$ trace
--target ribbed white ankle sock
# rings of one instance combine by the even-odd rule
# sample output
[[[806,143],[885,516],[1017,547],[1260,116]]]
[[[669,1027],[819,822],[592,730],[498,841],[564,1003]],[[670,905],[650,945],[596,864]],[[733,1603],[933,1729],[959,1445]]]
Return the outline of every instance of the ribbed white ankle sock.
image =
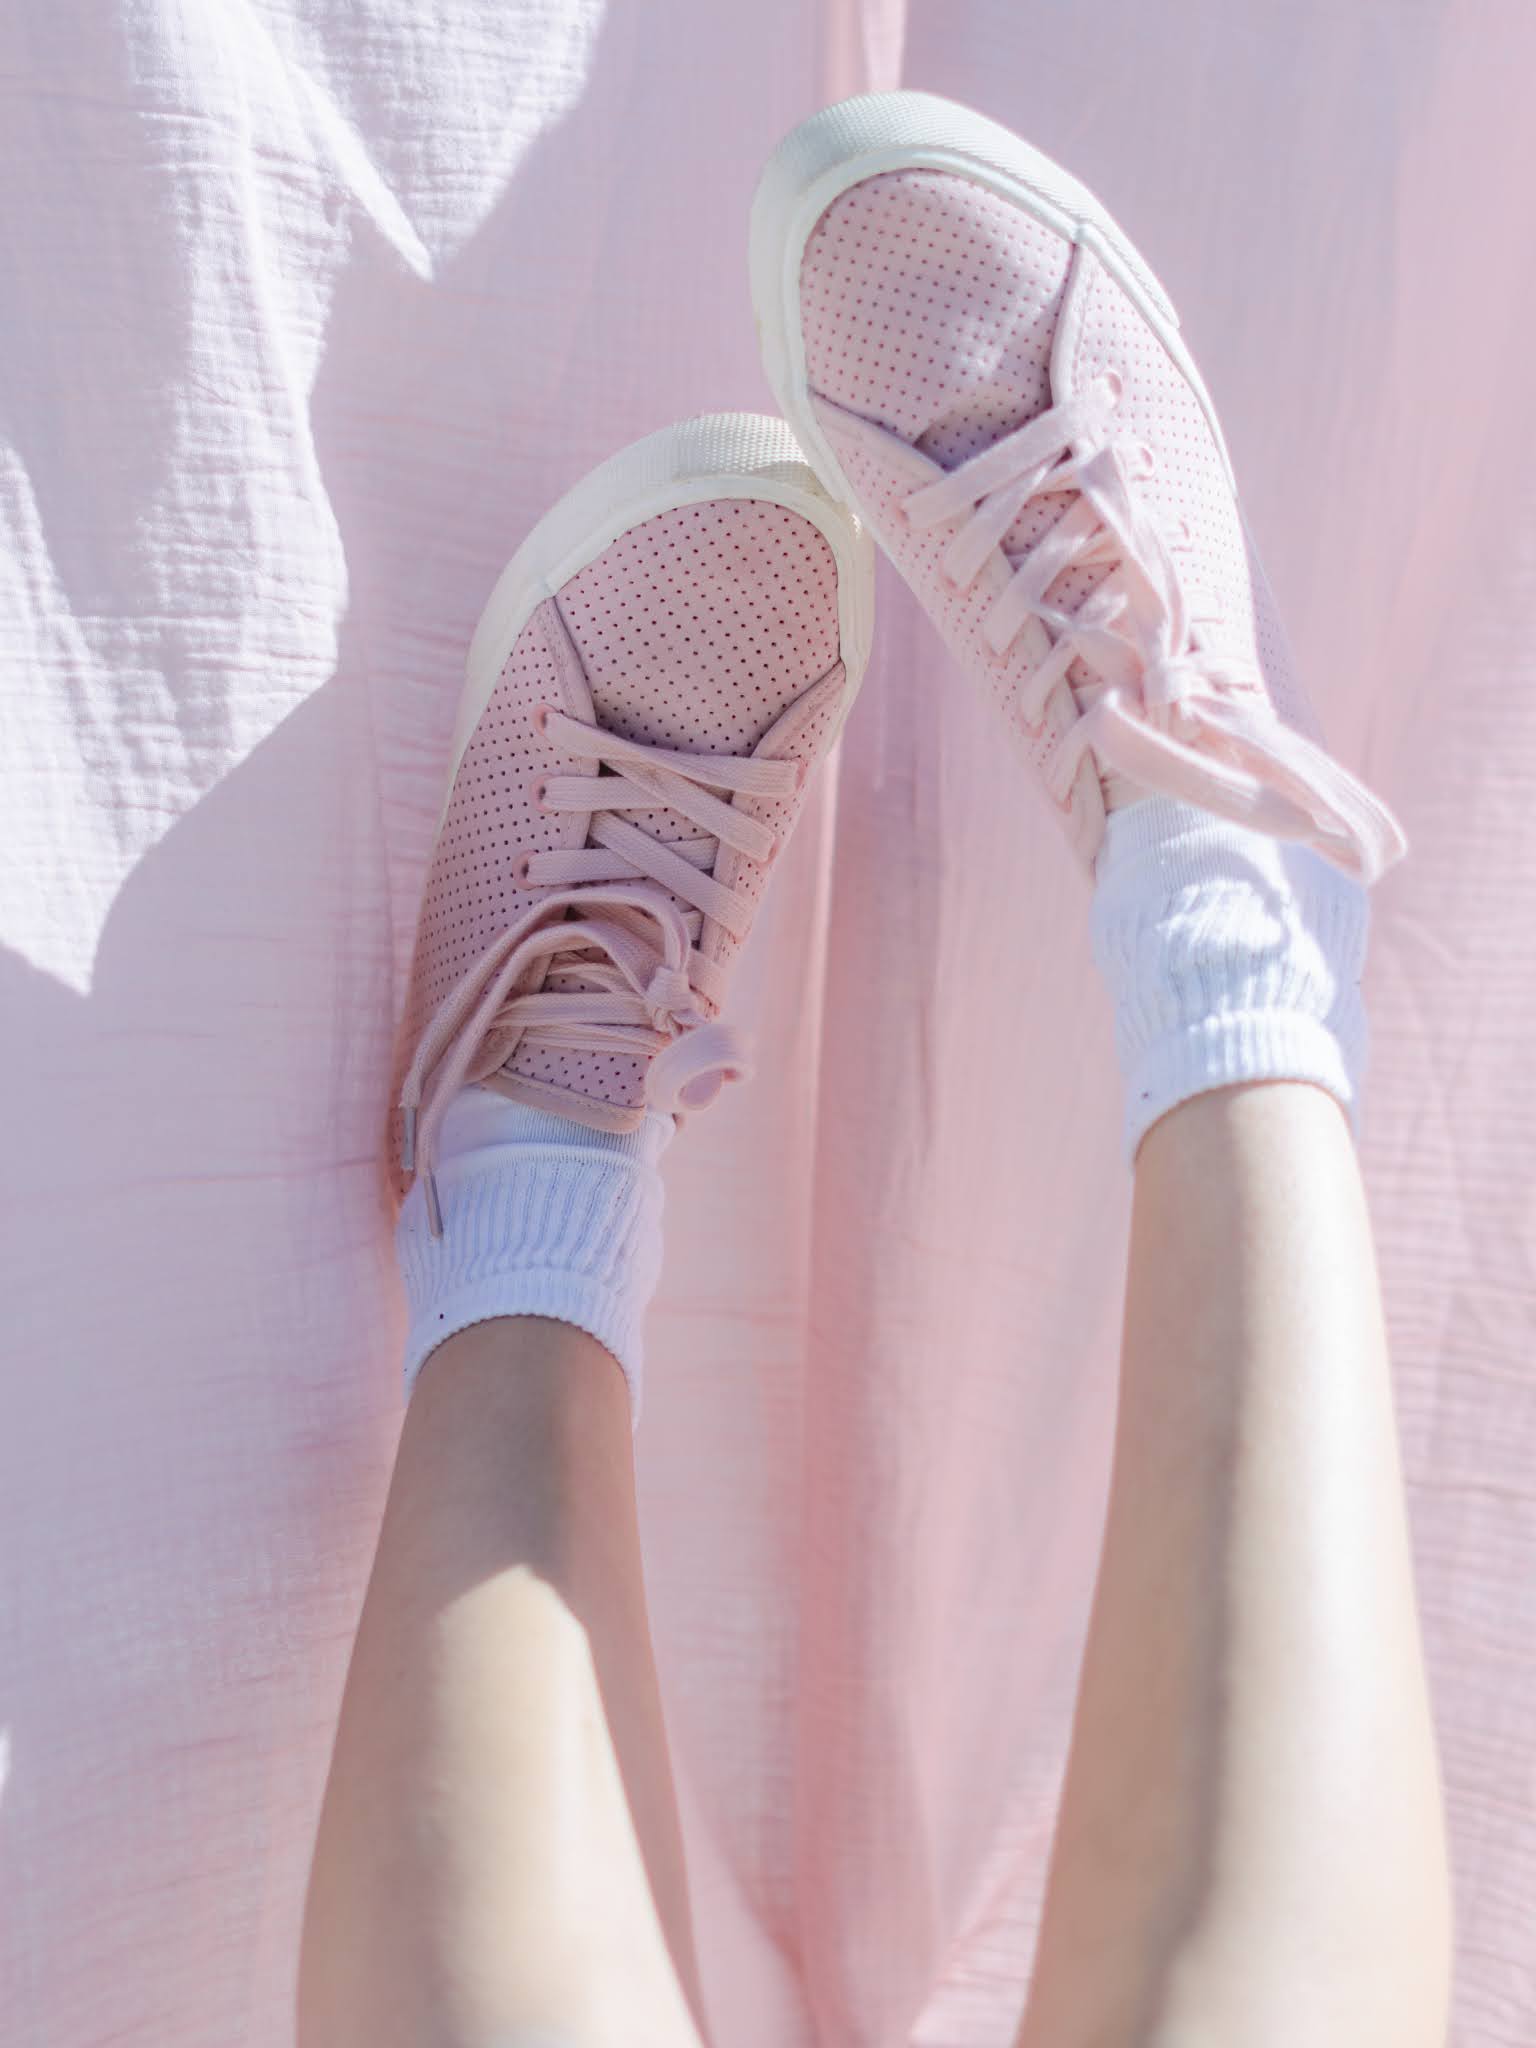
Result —
[[[453,1100],[445,1117],[435,1173],[444,1222],[441,1239],[430,1233],[423,1188],[413,1186],[400,1214],[395,1243],[410,1310],[404,1368],[407,1399],[425,1359],[448,1337],[473,1324],[501,1316],[538,1315],[568,1322],[590,1333],[614,1355],[629,1384],[632,1418],[638,1422],[641,1394],[643,1320],[660,1268],[662,1192],[659,1159],[674,1129],[672,1118],[648,1115],[639,1130],[622,1136],[595,1131],[564,1117],[528,1108],[483,1087],[470,1087]]]
[[[1153,1123],[1184,1100],[1212,1089],[1251,1080],[1298,1079],[1327,1088],[1355,1117],[1366,1052],[1366,1022],[1359,988],[1368,924],[1366,892],[1309,849],[1268,838],[1171,799],[1153,796],[1110,816],[1097,862],[1092,928],[1095,958],[1114,1002],[1117,1045],[1126,1089],[1124,1136],[1129,1159]]]

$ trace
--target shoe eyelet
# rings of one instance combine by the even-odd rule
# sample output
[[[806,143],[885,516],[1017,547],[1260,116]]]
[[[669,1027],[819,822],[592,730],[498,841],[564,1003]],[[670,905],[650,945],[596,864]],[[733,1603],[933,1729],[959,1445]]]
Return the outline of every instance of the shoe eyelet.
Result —
[[[1112,367],[1107,367],[1103,373],[1105,380],[1111,385],[1111,404],[1117,404],[1123,395],[1124,389],[1124,380],[1120,373]]]
[[[525,889],[532,886],[530,867],[530,856],[525,853],[515,858],[511,870],[511,876],[515,886]]]
[[[534,706],[531,716],[531,721],[535,731],[540,738],[547,738],[547,724],[553,708],[546,703],[540,702]]]
[[[530,787],[530,794],[534,807],[543,812],[546,807],[545,801],[548,787],[547,779],[541,776],[533,781]]]

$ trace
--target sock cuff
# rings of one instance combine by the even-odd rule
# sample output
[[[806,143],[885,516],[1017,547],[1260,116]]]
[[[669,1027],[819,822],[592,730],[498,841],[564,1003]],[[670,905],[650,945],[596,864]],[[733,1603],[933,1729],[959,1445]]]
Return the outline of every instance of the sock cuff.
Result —
[[[1189,1025],[1146,1045],[1125,1067],[1124,1155],[1131,1163],[1151,1126],[1176,1105],[1208,1091],[1263,1080],[1303,1081],[1325,1089],[1343,1106],[1353,1128],[1357,1128],[1364,1043],[1363,1016],[1358,1050],[1346,1050],[1345,1037],[1336,1024],[1294,1011],[1260,1009],[1227,1013]]]
[[[404,1369],[407,1398],[423,1363],[439,1345],[462,1328],[503,1315],[545,1315],[584,1329],[613,1354],[629,1385],[632,1420],[639,1421],[643,1319],[660,1266],[660,1176],[643,1157],[538,1144],[470,1151],[440,1164],[436,1177],[443,1222],[442,1237],[432,1237],[421,1187],[412,1187],[396,1227],[396,1250],[410,1310]]]

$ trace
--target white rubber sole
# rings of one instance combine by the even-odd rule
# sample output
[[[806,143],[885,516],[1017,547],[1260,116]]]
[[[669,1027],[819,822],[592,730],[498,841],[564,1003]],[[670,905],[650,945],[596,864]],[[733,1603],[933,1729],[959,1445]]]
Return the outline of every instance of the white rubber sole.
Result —
[[[934,95],[903,91],[857,97],[828,108],[791,130],[764,169],[753,201],[750,232],[751,287],[765,369],[779,404],[829,492],[853,503],[853,493],[816,421],[809,398],[800,314],[799,279],[805,244],[821,215],[846,191],[867,179],[897,170],[927,168],[960,174],[1007,199],[1064,238],[1090,248],[1130,298],[1194,390],[1206,414],[1230,482],[1231,463],[1213,405],[1181,335],[1172,302],[1129,239],[1090,191],[1053,161],[992,120]]]
[[[848,682],[836,729],[847,716],[867,666],[873,627],[873,549],[867,532],[855,514],[828,494],[785,421],[757,414],[703,415],[660,430],[618,452],[583,478],[534,527],[499,578],[473,635],[454,733],[444,812],[459,765],[520,633],[535,609],[621,535],[649,518],[678,506],[728,497],[762,500],[789,508],[816,525],[832,549],[838,577],[839,637]]]

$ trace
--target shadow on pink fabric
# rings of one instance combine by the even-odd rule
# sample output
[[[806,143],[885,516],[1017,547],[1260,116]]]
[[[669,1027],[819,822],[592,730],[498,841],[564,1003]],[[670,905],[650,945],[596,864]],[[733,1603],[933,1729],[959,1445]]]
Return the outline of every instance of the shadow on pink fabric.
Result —
[[[1530,1876],[1536,1864],[1536,1063],[1536,631],[1536,132],[1507,95],[1536,65],[1536,15],[1517,0],[1063,7],[1006,0],[790,0],[766,12],[691,0],[371,0],[368,7],[54,1],[0,25],[7,287],[1,495],[5,709],[0,1015],[9,1074],[4,1281],[10,1400],[1,1442],[6,2048],[284,2048],[305,1872],[343,1673],[400,1416],[398,1295],[375,1164],[389,1054],[468,632],[504,559],[551,499],[626,439],[694,411],[765,404],[746,287],[745,212],[760,164],[784,127],[840,93],[907,82],[964,100],[1019,129],[1095,187],[1158,267],[1222,410],[1254,524],[1333,742],[1401,810],[1416,850],[1377,897],[1365,1152],[1379,1227],[1459,1884],[1458,2048],[1527,2048],[1536,2031]],[[1083,884],[902,589],[886,576],[875,662],[840,755],[784,865],[740,977],[760,1072],[672,1150],[667,1278],[653,1321],[641,1463],[646,1550],[712,2004],[732,2048],[984,2048],[1007,2041],[1023,1997],[1104,1502],[1126,1206],[1107,1011],[1089,973]]]

